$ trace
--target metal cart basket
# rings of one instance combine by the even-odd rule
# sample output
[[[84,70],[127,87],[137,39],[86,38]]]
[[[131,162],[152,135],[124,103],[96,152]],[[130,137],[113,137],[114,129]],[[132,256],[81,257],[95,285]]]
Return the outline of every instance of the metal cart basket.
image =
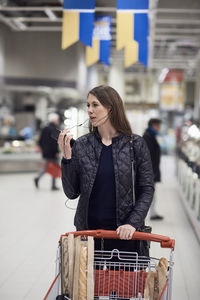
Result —
[[[94,299],[105,300],[117,299],[124,300],[130,299],[133,300],[140,300],[144,299],[144,291],[146,279],[149,271],[155,271],[159,260],[158,258],[139,256],[134,252],[124,252],[114,249],[111,251],[94,251]],[[174,240],[164,236],[136,231],[131,239],[136,240],[144,240],[154,242],[158,242],[162,248],[169,248],[171,249],[168,262],[169,264],[168,278],[161,295],[156,300],[172,300],[172,288],[173,262],[173,255],[175,244]],[[56,300],[56,298],[61,292],[61,268],[60,247],[59,243],[57,254],[56,265],[56,276],[44,299],[45,300]],[[94,238],[111,239],[119,239],[119,238],[115,231],[95,230],[93,231],[81,231],[73,232],[74,237],[81,236],[93,236]],[[66,296],[61,299],[71,299]],[[71,233],[67,233],[62,236],[67,236]]]

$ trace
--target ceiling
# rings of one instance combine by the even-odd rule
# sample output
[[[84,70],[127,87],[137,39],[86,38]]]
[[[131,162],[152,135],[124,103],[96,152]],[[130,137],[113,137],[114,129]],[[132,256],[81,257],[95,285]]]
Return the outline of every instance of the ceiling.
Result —
[[[172,68],[185,69],[187,76],[194,76],[198,60],[200,60],[200,0],[150,0],[150,48],[149,70],[155,71],[165,68]],[[62,19],[62,0],[15,0],[11,1],[7,0],[0,0],[0,21],[4,23],[14,31],[61,31]],[[121,50],[118,54],[115,49],[116,35],[116,0],[96,0],[96,7],[95,11],[97,15],[112,15],[112,52],[116,61],[124,59]],[[135,64],[126,71],[139,70],[144,72],[145,68],[138,64]]]

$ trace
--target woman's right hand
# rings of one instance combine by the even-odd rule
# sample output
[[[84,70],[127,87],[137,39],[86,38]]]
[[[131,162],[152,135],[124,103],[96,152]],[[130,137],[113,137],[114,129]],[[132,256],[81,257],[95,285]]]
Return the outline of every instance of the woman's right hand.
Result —
[[[60,134],[58,138],[58,144],[60,149],[62,153],[64,158],[67,159],[71,159],[72,155],[72,149],[70,143],[71,138],[72,140],[73,135],[68,133],[70,132],[70,131],[66,129],[64,130],[60,133]]]

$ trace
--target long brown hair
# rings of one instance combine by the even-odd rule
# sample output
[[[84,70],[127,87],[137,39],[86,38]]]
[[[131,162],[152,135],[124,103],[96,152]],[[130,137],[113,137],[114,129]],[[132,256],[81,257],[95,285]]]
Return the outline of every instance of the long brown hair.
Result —
[[[130,136],[132,133],[131,127],[129,122],[126,116],[124,107],[123,102],[120,96],[116,90],[109,86],[102,85],[92,89],[87,95],[91,94],[95,96],[103,106],[110,109],[110,113],[109,113],[111,125],[115,128],[117,132],[122,133],[128,136]],[[90,122],[89,127],[91,133],[97,129],[93,128]]]

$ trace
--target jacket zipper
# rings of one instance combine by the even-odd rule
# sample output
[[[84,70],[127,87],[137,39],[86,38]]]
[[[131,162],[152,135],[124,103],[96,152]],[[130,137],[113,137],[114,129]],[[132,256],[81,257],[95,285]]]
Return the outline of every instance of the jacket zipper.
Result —
[[[102,150],[102,146],[99,146],[98,159],[98,160],[95,167],[96,167],[96,169],[94,173],[93,174],[93,180],[91,182],[90,188],[90,192],[88,196],[87,202],[86,213],[86,226],[88,230],[88,218],[89,202],[90,196],[93,188],[95,179],[96,179],[96,175],[98,170],[99,162],[100,155]],[[95,156],[95,153],[94,154]]]
[[[113,147],[114,143],[112,143],[112,147],[113,161],[114,172],[115,180],[115,189],[116,205],[116,224],[118,228],[120,226],[118,216],[118,205],[117,190],[117,183],[116,176],[117,172],[116,167],[117,169],[117,164],[115,163],[116,159],[116,147]]]

